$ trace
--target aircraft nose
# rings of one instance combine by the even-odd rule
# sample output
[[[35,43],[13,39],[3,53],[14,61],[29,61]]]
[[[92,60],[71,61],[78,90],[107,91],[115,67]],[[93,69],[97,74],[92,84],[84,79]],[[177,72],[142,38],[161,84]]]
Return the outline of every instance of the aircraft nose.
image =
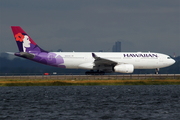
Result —
[[[174,64],[176,62],[173,58],[171,61],[171,64]]]

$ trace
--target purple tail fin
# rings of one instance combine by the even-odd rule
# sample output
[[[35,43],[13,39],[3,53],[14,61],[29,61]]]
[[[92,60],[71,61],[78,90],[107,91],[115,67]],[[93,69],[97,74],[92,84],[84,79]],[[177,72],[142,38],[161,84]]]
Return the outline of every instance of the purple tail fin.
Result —
[[[59,55],[55,53],[51,52],[49,52],[45,51],[38,46],[30,37],[21,27],[17,26],[11,26],[13,33],[19,49],[19,52],[15,53],[16,56],[22,57],[36,62],[52,66],[58,67],[65,68],[65,65],[63,65],[64,61],[62,57]]]
[[[28,52],[26,53],[33,52],[47,52],[45,51],[38,46],[30,37],[20,26],[11,26],[16,42],[19,49],[19,52]]]

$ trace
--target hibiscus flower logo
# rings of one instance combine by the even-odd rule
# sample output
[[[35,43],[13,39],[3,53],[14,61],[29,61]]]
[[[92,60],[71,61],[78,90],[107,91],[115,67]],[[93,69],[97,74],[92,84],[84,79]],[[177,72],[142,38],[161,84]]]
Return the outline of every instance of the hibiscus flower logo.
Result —
[[[18,41],[22,42],[24,38],[24,35],[21,34],[23,33],[19,33],[15,35],[15,36],[16,41]]]

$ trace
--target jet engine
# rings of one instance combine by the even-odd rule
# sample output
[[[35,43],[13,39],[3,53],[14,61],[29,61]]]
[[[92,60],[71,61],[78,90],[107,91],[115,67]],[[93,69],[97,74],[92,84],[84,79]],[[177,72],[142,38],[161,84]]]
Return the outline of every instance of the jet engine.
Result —
[[[121,65],[116,65],[113,69],[114,72],[127,73],[133,73],[134,69],[134,66],[131,64],[119,64]]]

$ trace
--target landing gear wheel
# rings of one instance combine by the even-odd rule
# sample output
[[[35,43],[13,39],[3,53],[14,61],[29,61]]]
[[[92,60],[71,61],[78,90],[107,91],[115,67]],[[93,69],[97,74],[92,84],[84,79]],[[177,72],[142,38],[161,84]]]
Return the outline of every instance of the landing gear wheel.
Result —
[[[158,74],[159,70],[159,68],[156,68],[155,70],[155,74]]]
[[[104,75],[106,73],[102,71],[87,71],[86,73],[85,71],[85,75]]]

